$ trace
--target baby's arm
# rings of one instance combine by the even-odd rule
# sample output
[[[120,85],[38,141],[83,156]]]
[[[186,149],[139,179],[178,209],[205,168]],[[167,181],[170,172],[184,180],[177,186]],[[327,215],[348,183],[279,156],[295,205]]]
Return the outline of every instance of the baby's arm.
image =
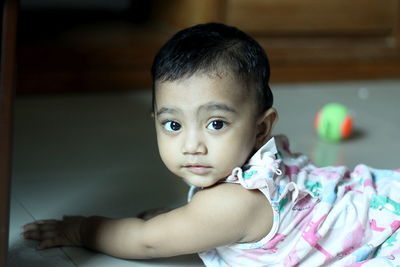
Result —
[[[238,185],[222,184],[212,188],[203,190],[197,193],[189,204],[180,208],[155,217],[147,221],[138,218],[118,219],[110,219],[102,217],[94,217],[84,218],[80,221],[74,222],[75,234],[68,234],[73,237],[79,236],[73,242],[64,244],[51,243],[46,240],[46,234],[39,239],[31,224],[25,227],[29,230],[25,233],[25,237],[47,242],[48,247],[63,245],[81,245],[116,257],[134,259],[165,257],[200,252],[218,246],[239,242],[246,242],[255,241],[267,234],[271,226],[272,214],[270,210],[265,208],[266,199],[258,192],[247,190]],[[65,224],[54,236],[65,236],[63,227],[68,228]],[[259,223],[261,218],[266,223]],[[53,230],[58,227],[49,227]]]

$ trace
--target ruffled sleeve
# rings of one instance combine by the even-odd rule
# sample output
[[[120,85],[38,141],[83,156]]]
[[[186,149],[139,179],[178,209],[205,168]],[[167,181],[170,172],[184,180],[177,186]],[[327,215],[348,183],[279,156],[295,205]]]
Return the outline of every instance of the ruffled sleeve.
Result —
[[[258,189],[267,188],[269,196],[273,196],[276,190],[275,179],[283,175],[283,174],[280,168],[282,162],[281,159],[277,159],[277,150],[275,145],[275,141],[274,136],[260,149],[253,155],[246,165],[242,167],[243,168],[238,167],[233,170],[231,174],[226,180],[226,182],[236,183],[240,183],[244,188],[249,189]]]

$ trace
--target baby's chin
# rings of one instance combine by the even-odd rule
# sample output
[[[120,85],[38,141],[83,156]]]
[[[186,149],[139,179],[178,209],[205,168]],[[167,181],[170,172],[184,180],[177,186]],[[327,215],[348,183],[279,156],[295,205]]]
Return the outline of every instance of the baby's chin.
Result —
[[[188,184],[197,187],[202,188],[206,188],[214,186],[222,182],[226,179],[228,175],[227,176],[217,177],[211,177],[213,178],[207,177],[203,177],[199,176],[195,177],[191,176],[192,177],[180,177]]]

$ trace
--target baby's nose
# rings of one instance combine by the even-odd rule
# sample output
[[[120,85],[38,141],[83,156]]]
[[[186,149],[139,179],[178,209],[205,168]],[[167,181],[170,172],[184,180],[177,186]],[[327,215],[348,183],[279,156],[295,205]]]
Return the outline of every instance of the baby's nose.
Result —
[[[207,152],[207,147],[201,134],[193,131],[194,132],[190,132],[186,135],[182,148],[182,153],[185,154],[206,154]]]

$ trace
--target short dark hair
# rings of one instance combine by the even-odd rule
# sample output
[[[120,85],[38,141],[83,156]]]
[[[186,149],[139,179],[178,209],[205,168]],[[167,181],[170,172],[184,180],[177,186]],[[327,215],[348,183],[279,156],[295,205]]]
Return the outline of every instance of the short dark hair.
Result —
[[[233,74],[236,79],[244,84],[248,87],[255,87],[257,99],[261,111],[264,111],[272,107],[273,101],[273,96],[268,84],[270,75],[269,61],[264,50],[253,38],[236,28],[219,23],[208,23],[206,24],[200,24],[187,28],[176,33],[160,50],[155,57],[151,70],[153,82],[153,108],[154,102],[155,86],[156,82],[174,81],[184,78],[188,78],[198,72],[211,73],[226,70]]]

